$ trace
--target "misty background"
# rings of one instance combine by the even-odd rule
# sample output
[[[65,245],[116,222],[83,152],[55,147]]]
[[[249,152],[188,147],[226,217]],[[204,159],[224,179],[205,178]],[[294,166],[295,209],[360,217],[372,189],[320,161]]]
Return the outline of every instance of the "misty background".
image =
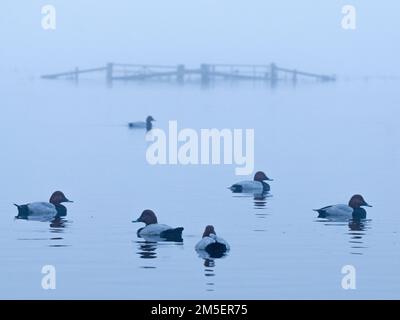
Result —
[[[400,220],[396,201],[400,176],[399,76],[400,2],[363,0],[332,1],[266,1],[204,0],[200,1],[64,0],[2,0],[0,4],[0,147],[1,154],[0,233],[0,298],[60,298],[209,299],[400,298]],[[234,194],[226,187],[253,176],[235,176],[234,165],[206,166],[151,166],[146,160],[145,130],[130,130],[127,122],[144,120],[150,114],[156,119],[155,127],[167,130],[169,120],[178,120],[178,129],[229,128],[253,128],[255,132],[255,170],[262,170],[273,179],[270,193],[264,195]],[[40,75],[103,66],[108,62],[197,66],[201,63],[221,63],[276,64],[287,68],[338,76],[337,82],[299,81],[295,87],[291,81],[278,83],[274,88],[264,81],[219,81],[206,88],[195,82],[116,81],[108,88],[104,73],[82,76],[78,81],[40,79]],[[47,201],[54,190],[62,190],[74,203],[68,204],[68,215],[62,223],[14,220],[17,211],[13,203],[22,204],[35,201]],[[182,243],[147,241],[135,233],[144,225],[132,223],[144,209],[154,209],[160,223],[184,227]],[[360,193],[373,207],[368,209],[368,219],[358,224],[343,220],[318,219],[313,209],[337,203],[346,203],[354,193]],[[214,224],[217,234],[229,242],[231,250],[225,258],[208,261],[193,250],[207,224]],[[55,5],[57,27],[55,31],[41,29],[42,5]],[[357,269],[357,290],[344,290],[341,285],[343,266],[351,264]],[[57,269],[57,290],[43,290],[41,267],[50,264]],[[355,5],[357,16],[357,30],[342,30],[342,6]]]
[[[126,0],[104,1],[89,0],[83,1],[44,1],[4,0],[0,6],[1,69],[18,68],[36,74],[64,71],[76,67],[87,67],[103,65],[108,62],[178,64],[197,65],[201,63],[243,63],[266,64],[272,62],[287,67],[310,71],[348,76],[398,75],[400,68],[399,56],[400,22],[399,18],[400,3],[395,0],[374,1],[370,0],[332,1],[305,0],[301,1],[271,1],[259,0],[243,1],[221,0],[187,1],[181,0],[159,1],[138,1]],[[41,25],[41,7],[47,4],[55,5],[57,15],[57,30],[42,30]],[[357,30],[345,30],[341,28],[342,7],[349,4],[355,6],[357,15]]]

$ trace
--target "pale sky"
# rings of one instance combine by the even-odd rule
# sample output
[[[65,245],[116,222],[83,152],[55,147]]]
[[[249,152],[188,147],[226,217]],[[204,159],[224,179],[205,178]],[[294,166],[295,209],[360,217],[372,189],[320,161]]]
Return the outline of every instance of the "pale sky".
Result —
[[[234,63],[269,63],[273,61],[282,66],[339,75],[399,75],[400,37],[400,2],[396,0],[375,1],[371,0],[324,1],[316,0],[288,1],[254,0],[245,1],[229,0],[171,0],[167,1],[117,0],[109,1],[87,0],[46,0],[2,0],[0,7],[0,35],[2,40],[0,68],[20,68],[40,73],[64,71],[76,67],[94,67],[102,65],[106,62],[151,63],[198,65],[203,62]],[[56,7],[56,31],[43,30],[41,26],[41,7],[47,3]],[[356,30],[345,30],[341,28],[342,8],[346,3],[356,7]]]

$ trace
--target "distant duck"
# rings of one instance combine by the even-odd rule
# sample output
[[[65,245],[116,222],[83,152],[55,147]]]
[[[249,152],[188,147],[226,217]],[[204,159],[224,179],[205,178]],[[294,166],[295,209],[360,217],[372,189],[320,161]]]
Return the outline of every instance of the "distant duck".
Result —
[[[147,131],[150,131],[152,128],[152,122],[156,121],[155,120],[152,116],[148,116],[145,122],[141,121],[136,122],[132,122],[128,123],[129,128],[134,129],[146,128]]]
[[[23,205],[14,204],[18,209],[18,215],[16,218],[26,219],[29,217],[36,217],[40,216],[53,217],[62,217],[67,215],[67,208],[60,203],[68,203],[74,202],[69,200],[65,197],[64,193],[60,191],[55,191],[51,196],[49,202],[35,202]]]
[[[173,228],[167,225],[163,224],[158,224],[157,218],[155,214],[152,210],[146,210],[143,211],[140,217],[136,220],[131,222],[141,222],[145,223],[145,227],[141,228],[136,232],[139,237],[158,237],[165,240],[176,241],[182,241],[182,231],[185,229],[182,227]]]
[[[210,257],[215,257],[213,258],[222,257],[227,251],[231,250],[229,244],[223,239],[217,236],[213,225],[208,225],[205,229],[202,239],[197,243],[195,247],[196,251],[200,252],[204,252],[204,251],[208,253]]]
[[[319,218],[336,217],[351,217],[354,219],[365,219],[367,214],[366,210],[361,207],[373,207],[367,203],[362,196],[357,194],[352,196],[348,204],[349,205],[341,204],[333,205],[324,207],[320,209],[315,209],[313,210],[319,213]]]
[[[264,181],[273,181],[273,179],[268,178],[264,172],[260,171],[258,171],[255,175],[253,181],[242,181],[234,184],[230,187],[229,188],[232,192],[237,193],[257,193],[261,194],[270,191],[270,185]]]

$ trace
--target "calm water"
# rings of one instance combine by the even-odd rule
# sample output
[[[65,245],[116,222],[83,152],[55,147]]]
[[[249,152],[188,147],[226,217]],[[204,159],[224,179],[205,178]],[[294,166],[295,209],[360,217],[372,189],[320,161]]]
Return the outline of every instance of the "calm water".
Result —
[[[398,183],[400,176],[399,82],[369,81],[338,82],[334,84],[302,84],[296,87],[282,86],[272,90],[266,86],[246,83],[235,85],[221,84],[207,90],[193,84],[181,87],[170,84],[119,84],[110,89],[103,82],[83,81],[77,86],[65,81],[43,81],[14,74],[12,80],[2,81],[1,96],[0,148],[1,152],[0,235],[0,298],[40,298],[206,299],[329,298],[400,298],[400,222],[398,204]],[[236,177],[233,165],[207,166],[151,166],[146,162],[144,132],[128,130],[125,123],[144,119],[149,113],[157,119],[156,126],[167,130],[168,120],[178,120],[178,128],[255,128],[256,170],[263,170],[275,180],[271,185],[271,193],[265,198],[233,195],[226,187],[244,177]],[[16,208],[11,204],[48,200],[52,191],[61,189],[74,203],[68,205],[67,221],[61,224],[15,220]],[[361,193],[374,207],[368,209],[368,220],[360,226],[346,221],[329,221],[317,219],[312,209],[333,203],[346,203],[353,193]],[[185,227],[182,243],[151,243],[137,237],[136,230],[142,225],[130,223],[146,208],[154,209],[161,223]],[[230,242],[231,252],[224,259],[204,260],[193,250],[206,224],[213,224],[218,234]],[[55,265],[57,273],[57,290],[41,289],[41,267],[48,264]],[[350,263],[357,271],[357,290],[343,290],[341,268]]]

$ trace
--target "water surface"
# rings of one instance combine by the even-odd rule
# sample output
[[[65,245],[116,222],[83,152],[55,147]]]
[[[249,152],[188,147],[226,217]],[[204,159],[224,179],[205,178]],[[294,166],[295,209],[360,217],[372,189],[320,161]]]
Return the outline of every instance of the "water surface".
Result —
[[[222,83],[207,89],[194,84],[179,86],[172,83],[118,84],[109,89],[100,81],[82,81],[78,84],[62,81],[44,81],[14,73],[1,87],[0,148],[2,152],[0,210],[0,298],[48,298],[177,299],[199,298],[203,299],[336,298],[399,298],[400,284],[399,216],[397,207],[400,151],[399,102],[398,81],[342,81],[328,84],[306,83],[295,86],[285,85],[272,89],[267,86],[249,83],[235,85]],[[235,176],[233,165],[207,166],[150,166],[145,159],[147,144],[144,131],[127,129],[126,122],[142,120],[150,114],[157,119],[156,126],[167,130],[168,120],[178,120],[178,128],[255,128],[255,167],[275,179],[267,197],[232,194],[226,187],[244,177]],[[61,189],[74,203],[68,205],[67,221],[45,222],[14,220],[16,209],[12,204],[47,200],[52,192]],[[136,230],[142,225],[130,223],[146,208],[154,209],[161,223],[185,227],[182,243],[146,241],[137,237]],[[350,222],[318,219],[312,209],[335,203],[346,203],[353,193],[361,193],[374,207],[368,209],[368,220],[360,224]],[[225,258],[212,260],[199,257],[194,248],[207,224],[213,224],[218,234],[230,243],[231,251]],[[41,289],[41,267],[48,264],[55,265],[57,273],[57,290]],[[357,269],[357,290],[343,290],[341,268],[349,263]]]

